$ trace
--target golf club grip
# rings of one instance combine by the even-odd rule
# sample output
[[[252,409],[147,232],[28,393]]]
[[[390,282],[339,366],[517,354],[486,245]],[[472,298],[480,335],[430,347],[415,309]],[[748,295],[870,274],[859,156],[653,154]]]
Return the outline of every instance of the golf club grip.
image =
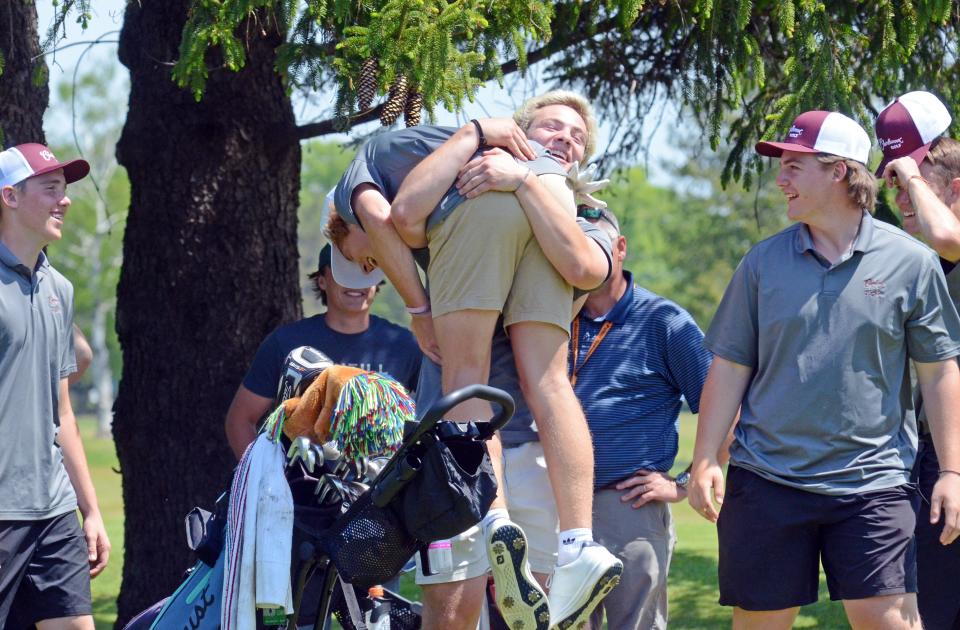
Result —
[[[453,408],[466,400],[477,398],[496,404],[500,407],[498,413],[487,423],[476,423],[486,438],[492,436],[494,432],[505,426],[514,413],[515,404],[511,395],[500,389],[480,384],[473,384],[457,390],[443,397],[434,403],[421,420],[420,427],[421,431],[429,430]]]

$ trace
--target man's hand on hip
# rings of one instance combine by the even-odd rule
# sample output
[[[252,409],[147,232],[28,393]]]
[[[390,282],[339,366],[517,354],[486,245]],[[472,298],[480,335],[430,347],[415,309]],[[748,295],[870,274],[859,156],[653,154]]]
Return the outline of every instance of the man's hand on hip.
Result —
[[[626,502],[636,500],[631,506],[636,509],[652,501],[672,503],[682,501],[687,495],[686,490],[678,486],[673,477],[664,472],[645,470],[640,470],[630,477],[620,482],[615,486],[619,490],[628,490],[621,496],[621,501]]]

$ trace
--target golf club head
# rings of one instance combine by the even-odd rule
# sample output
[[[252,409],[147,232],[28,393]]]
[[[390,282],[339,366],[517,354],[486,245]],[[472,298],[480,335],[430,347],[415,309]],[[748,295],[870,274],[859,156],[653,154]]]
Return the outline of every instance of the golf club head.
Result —
[[[325,369],[333,364],[332,360],[320,351],[308,346],[300,346],[289,353],[284,362],[281,378],[278,387],[276,401],[277,405],[290,398],[296,397],[302,394],[313,380],[318,375]]]

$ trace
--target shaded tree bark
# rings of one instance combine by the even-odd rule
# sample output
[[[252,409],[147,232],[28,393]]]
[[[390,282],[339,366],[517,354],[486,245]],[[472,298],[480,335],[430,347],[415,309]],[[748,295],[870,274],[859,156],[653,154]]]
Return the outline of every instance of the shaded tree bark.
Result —
[[[33,0],[6,0],[0,7],[0,55],[2,59],[2,70],[0,74],[0,144],[5,147],[31,142],[46,143],[42,125],[43,117],[49,101],[49,93],[46,64],[40,54],[37,10]]]
[[[214,71],[203,100],[198,103],[170,79],[190,1],[184,0],[141,0],[127,5],[118,54],[132,76],[129,112],[117,150],[118,161],[127,169],[132,190],[117,303],[117,330],[123,353],[123,372],[115,407],[114,434],[123,475],[123,497],[126,511],[124,575],[118,605],[118,628],[137,612],[175,589],[189,561],[183,538],[182,517],[194,504],[210,505],[227,484],[234,462],[224,438],[223,420],[231,398],[262,338],[274,327],[299,316],[299,290],[297,280],[296,214],[299,186],[300,150],[293,133],[294,118],[289,98],[274,69],[275,49],[283,40],[274,23],[260,19],[246,31],[250,55],[242,72]]]

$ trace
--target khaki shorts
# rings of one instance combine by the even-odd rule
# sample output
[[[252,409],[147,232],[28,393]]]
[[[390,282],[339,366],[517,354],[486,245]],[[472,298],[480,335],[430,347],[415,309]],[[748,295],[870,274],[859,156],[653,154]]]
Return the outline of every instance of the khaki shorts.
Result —
[[[505,490],[510,518],[523,529],[528,541],[528,558],[532,572],[548,574],[555,568],[559,529],[558,517],[541,444],[537,442],[530,442],[519,446],[503,449],[505,469]],[[416,584],[435,584],[461,581],[484,575],[490,568],[484,540],[478,525],[452,539],[453,571],[429,576],[422,575],[419,554],[417,554]]]
[[[555,325],[568,332],[573,291],[544,255],[519,202],[513,193],[487,192],[476,198],[467,200],[427,234],[430,257],[428,272],[433,317],[452,312],[471,309],[503,312],[505,328],[519,322],[541,322]],[[555,174],[539,175],[540,180],[573,217],[576,211],[573,193],[565,177]]]

